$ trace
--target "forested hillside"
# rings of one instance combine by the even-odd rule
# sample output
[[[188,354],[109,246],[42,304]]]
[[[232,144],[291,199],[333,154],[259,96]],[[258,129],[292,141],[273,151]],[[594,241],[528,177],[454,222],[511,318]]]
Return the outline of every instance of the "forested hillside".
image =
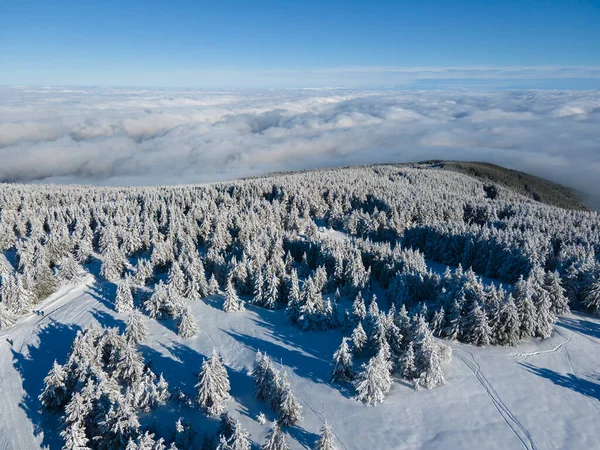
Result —
[[[39,366],[47,375],[37,393],[27,391],[30,421],[61,417],[59,429],[47,444],[68,449],[248,449],[252,444],[275,450],[299,445],[316,449],[360,448],[336,438],[336,427],[324,417],[341,415],[321,405],[320,428],[310,430],[314,438],[301,433],[308,402],[295,391],[308,392],[295,377],[320,381],[358,405],[385,407],[389,393],[398,384],[417,391],[415,395],[446,388],[455,345],[513,347],[556,338],[555,322],[573,310],[592,315],[600,313],[600,216],[594,212],[564,209],[540,203],[500,184],[431,166],[413,167],[384,165],[283,174],[200,186],[132,188],[3,184],[0,190],[0,329],[18,362],[22,356],[10,337],[31,321],[33,311],[41,318],[48,302],[83,286],[122,323],[103,312],[74,330],[64,351],[52,353],[53,365]],[[254,362],[244,373],[245,355],[234,347],[220,348],[221,338],[203,337],[203,320],[225,320],[197,305],[206,305],[240,318],[219,328],[248,345],[265,326],[286,337],[283,347],[313,345],[320,359],[327,348],[327,379],[313,373],[312,365],[298,362],[294,374],[285,369],[278,346],[252,344]],[[164,364],[159,372],[147,346],[162,339],[153,330],[157,322],[178,335],[179,361],[200,344],[208,349],[195,367],[180,367],[197,378],[193,386]],[[269,432],[258,440],[246,418],[230,415],[232,402],[239,406],[258,405],[264,413],[256,420]],[[500,413],[526,448],[536,448],[535,441],[518,421]],[[172,433],[166,433],[160,418],[178,416]],[[1,428],[7,448],[16,448],[10,430]],[[260,319],[256,325],[241,325],[256,313]],[[461,349],[455,355],[466,364],[472,364]],[[42,426],[35,436],[53,434]],[[193,415],[201,415],[207,420],[198,423]]]

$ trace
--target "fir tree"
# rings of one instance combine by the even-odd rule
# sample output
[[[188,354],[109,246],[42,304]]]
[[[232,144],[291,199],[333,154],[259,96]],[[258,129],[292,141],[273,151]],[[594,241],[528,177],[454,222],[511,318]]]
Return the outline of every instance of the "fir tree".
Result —
[[[498,333],[498,339],[500,343],[513,346],[518,344],[520,337],[520,324],[519,313],[511,293],[510,292],[500,308],[497,335]]]
[[[184,338],[188,338],[193,336],[197,333],[198,329],[197,321],[192,313],[188,307],[184,307],[181,311],[177,321],[177,332],[180,337]]]
[[[232,312],[241,311],[245,310],[243,302],[239,298],[236,291],[232,281],[232,277],[228,277],[225,292],[225,297],[223,307],[224,312]]]
[[[334,354],[333,357],[333,368],[331,376],[331,381],[339,383],[347,382],[353,379],[353,368],[352,355],[347,342],[348,338],[344,337],[341,344]]]
[[[0,330],[12,326],[16,321],[14,314],[5,306],[4,302],[0,302]]]
[[[219,291],[219,284],[213,272],[209,280],[208,287],[208,295],[213,295],[218,293]]]
[[[48,374],[44,379],[44,389],[40,395],[39,399],[43,407],[51,411],[57,411],[65,404],[68,399],[68,392],[66,384],[67,375],[63,367],[59,364],[55,360],[53,366]]]
[[[283,432],[276,421],[274,421],[272,427],[267,435],[265,443],[261,446],[261,450],[289,450],[289,445],[288,447],[287,441]]]
[[[262,270],[257,270],[256,274],[253,281],[253,295],[252,304],[260,306],[264,305],[264,296],[263,291],[264,281],[263,277]]]
[[[413,342],[410,342],[405,353],[401,356],[400,366],[402,378],[407,380],[411,380],[417,377],[417,371],[415,363],[415,358],[414,347]]]
[[[296,398],[290,387],[284,390],[281,396],[281,400],[279,408],[279,422],[284,426],[291,426],[302,419],[302,407]]]
[[[137,344],[141,342],[147,338],[149,332],[143,315],[138,309],[134,309],[128,318],[125,331],[126,339],[133,343]]]
[[[335,437],[333,433],[332,428],[326,418],[320,432],[320,437],[316,444],[315,450],[336,450],[335,441]]]
[[[248,431],[242,426],[240,422],[236,421],[235,424],[233,434],[229,441],[229,445],[232,450],[251,450],[251,445]]]
[[[124,313],[131,312],[134,308],[134,304],[130,281],[128,277],[118,283],[115,300],[115,308],[117,312]]]
[[[356,399],[368,405],[375,405],[384,401],[385,395],[391,387],[392,383],[390,374],[391,370],[391,363],[388,356],[386,355],[385,348],[382,348],[377,355],[373,356],[367,363],[363,364],[355,382],[355,387],[357,392]]]
[[[566,290],[562,287],[560,277],[557,271],[552,272],[547,272],[544,287],[549,297],[551,304],[551,312],[555,315],[561,315],[568,314],[570,310],[568,303],[568,299],[566,295]]]
[[[198,395],[197,400],[200,406],[207,411],[208,414],[214,416],[218,415],[225,410],[225,402],[229,397],[230,384],[227,372],[216,350],[214,347],[211,356],[203,362],[199,377],[199,381],[195,387],[198,388]]]
[[[360,322],[353,331],[351,336],[353,348],[353,352],[358,355],[362,352],[367,342],[367,336]]]

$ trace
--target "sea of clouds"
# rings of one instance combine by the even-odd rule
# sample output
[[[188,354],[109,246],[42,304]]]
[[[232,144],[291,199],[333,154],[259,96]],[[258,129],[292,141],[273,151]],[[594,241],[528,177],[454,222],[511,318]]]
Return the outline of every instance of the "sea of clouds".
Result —
[[[529,172],[576,188],[590,195],[595,205],[600,207],[600,91],[472,91],[468,90],[372,91],[333,89],[292,89],[272,91],[227,91],[85,88],[64,89],[54,88],[0,87],[0,181],[70,183],[109,185],[201,183],[279,171],[367,163],[416,161],[433,158],[486,161]]]

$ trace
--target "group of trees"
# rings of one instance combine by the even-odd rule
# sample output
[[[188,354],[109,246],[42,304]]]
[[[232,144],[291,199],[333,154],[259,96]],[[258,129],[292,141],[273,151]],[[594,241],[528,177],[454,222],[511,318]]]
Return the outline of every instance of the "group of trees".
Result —
[[[166,403],[169,396],[168,384],[161,375],[157,376],[146,364],[133,343],[133,337],[120,334],[116,328],[103,330],[93,327],[78,332],[64,365],[55,362],[44,381],[44,388],[39,398],[43,407],[50,411],[63,413],[64,428],[61,433],[65,450],[86,449],[104,449],[125,448],[130,441],[139,442],[145,438],[140,429],[138,411],[150,411]]]
[[[286,372],[277,369],[267,354],[259,351],[256,356],[254,367],[252,373],[255,385],[255,392],[256,398],[260,401],[266,402],[273,410],[279,414],[278,423],[284,426],[294,425],[298,421],[302,419],[302,407],[291,389],[291,385]]]
[[[387,313],[380,311],[374,297],[367,311],[361,295],[354,301],[352,317],[358,322],[350,337],[344,337],[340,346],[333,355],[331,381],[338,383],[353,383],[356,390],[356,398],[371,406],[383,401],[392,384],[392,374],[396,373],[408,381],[414,383],[415,388],[424,387],[429,389],[446,383],[441,366],[451,361],[451,348],[433,339],[433,333],[423,312],[415,312],[409,315],[404,304],[398,313],[394,305]],[[364,361],[357,371],[355,359]]]
[[[418,386],[431,387],[444,383],[441,367],[450,355],[446,346],[435,341],[432,335],[478,345],[513,345],[530,337],[547,338],[551,333],[556,316],[576,307],[600,315],[600,219],[597,213],[565,210],[536,203],[498,187],[492,199],[481,182],[463,175],[424,167],[375,166],[291,174],[199,186],[141,188],[99,188],[3,184],[0,199],[0,328],[9,327],[62,285],[74,282],[99,265],[99,276],[117,285],[114,306],[119,313],[128,314],[126,336],[88,330],[80,340],[102,341],[103,357],[81,376],[79,363],[57,367],[51,378],[57,387],[44,394],[44,402],[63,410],[78,393],[92,410],[68,425],[70,440],[101,448],[93,437],[104,433],[116,443],[115,423],[128,418],[122,434],[141,447],[134,411],[147,407],[140,392],[159,382],[144,368],[139,375],[135,344],[148,337],[145,315],[153,319],[174,318],[179,336],[191,337],[199,330],[191,301],[222,293],[225,312],[242,311],[247,304],[270,309],[285,308],[290,322],[303,330],[325,330],[341,326],[347,335],[334,357],[333,379],[354,384],[358,398],[371,405],[383,400],[394,372]],[[256,368],[257,389],[265,383],[272,390],[258,393],[281,416],[272,433],[272,442],[282,442],[277,430],[300,419],[302,410],[289,386],[286,373],[277,370],[266,356],[259,353]],[[205,362],[198,401],[211,414],[219,414],[227,397],[218,361],[214,355]],[[127,384],[114,366],[117,355],[128,355],[134,380]],[[372,297],[373,283],[386,290],[391,311],[381,312]],[[441,275],[429,270],[425,258],[458,267]],[[343,236],[319,232],[318,223],[343,232]],[[481,276],[497,279],[515,286],[483,283]],[[338,314],[345,298],[353,305]]]

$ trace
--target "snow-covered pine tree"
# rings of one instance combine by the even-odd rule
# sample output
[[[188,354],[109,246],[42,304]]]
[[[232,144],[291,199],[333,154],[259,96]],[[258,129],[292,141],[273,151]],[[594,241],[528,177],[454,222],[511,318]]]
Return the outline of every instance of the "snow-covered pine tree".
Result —
[[[375,356],[371,357],[367,363],[363,363],[355,381],[355,387],[357,392],[356,399],[368,405],[375,405],[383,401],[392,384],[391,375],[391,363],[389,359],[389,348],[386,343]]]
[[[531,296],[520,296],[515,298],[516,300],[516,304],[519,316],[520,328],[520,339],[527,339],[535,334],[536,320],[536,315],[537,313],[533,302]]]
[[[242,425],[239,421],[235,421],[235,425],[234,427],[233,434],[230,439],[228,443],[231,450],[251,450],[251,445],[248,432]]]
[[[587,276],[586,283],[582,293],[582,298],[581,303],[586,307],[588,311],[595,315],[600,315],[600,270],[598,274],[593,272]]]
[[[264,281],[263,274],[261,269],[258,269],[253,279],[253,293],[252,304],[259,306],[262,306],[264,303],[264,292],[263,294]]]
[[[464,338],[466,342],[481,346],[488,346],[492,338],[492,330],[490,326],[484,309],[477,303],[474,308],[472,308],[465,327]]]
[[[519,313],[513,297],[511,293],[509,293],[506,298],[500,306],[499,317],[497,328],[498,341],[502,344],[512,346],[517,345],[520,339],[520,324]]]
[[[13,312],[9,310],[6,306],[4,302],[0,302],[0,330],[12,326],[16,322],[16,318],[13,313]]]
[[[86,450],[90,448],[88,446],[89,440],[86,436],[86,430],[84,424],[80,420],[69,425],[67,425],[63,431],[61,431],[60,435],[64,442],[62,449],[65,450]],[[136,445],[135,450],[140,449]],[[126,450],[130,448],[129,445]]]
[[[208,295],[213,295],[218,293],[219,291],[219,284],[216,278],[214,273],[212,273],[208,283]]]
[[[333,357],[333,367],[331,377],[332,382],[341,383],[347,382],[353,379],[353,365],[352,354],[347,342],[348,338],[343,336],[341,344],[334,354]]]
[[[451,352],[450,348],[440,343],[436,343],[429,328],[425,327],[418,335],[415,342],[415,365],[419,374],[416,387],[422,386],[428,389],[441,385],[447,384],[441,367],[445,359],[450,359]]]
[[[544,288],[548,294],[551,304],[551,312],[555,315],[561,315],[568,314],[570,310],[566,294],[566,290],[562,287],[560,276],[557,271],[550,271],[546,273]]]
[[[301,420],[302,420],[302,407],[289,386],[279,396],[281,400],[279,407],[279,422],[284,426],[290,426]]]
[[[40,402],[45,409],[52,411],[58,411],[68,400],[69,392],[66,384],[67,378],[67,374],[62,366],[55,359],[53,366],[46,377],[44,379],[44,388],[39,397]]]
[[[351,336],[352,342],[352,349],[355,355],[361,354],[367,343],[367,336],[360,322],[356,327],[353,331]]]
[[[549,295],[546,291],[542,289],[536,299],[535,306],[537,313],[535,327],[535,335],[543,339],[549,338],[552,334],[556,317],[551,311],[552,306]]]
[[[265,443],[261,446],[261,450],[289,450],[289,446],[283,432],[276,421],[274,421],[270,430],[266,437]]]
[[[115,310],[120,313],[124,313],[131,312],[134,308],[134,303],[131,286],[130,278],[126,277],[118,282],[115,299]]]
[[[179,296],[183,296],[186,291],[186,281],[185,276],[180,266],[177,261],[173,261],[170,269],[168,275],[167,284],[174,293]]]
[[[134,309],[130,314],[127,320],[125,331],[125,335],[127,340],[135,344],[137,344],[141,342],[147,338],[149,333],[144,316],[138,309]]]
[[[232,280],[232,277],[228,277],[226,285],[224,302],[223,307],[224,312],[233,312],[242,311],[245,309],[243,301],[240,300],[238,296]]]
[[[218,415],[225,410],[225,402],[229,397],[229,393],[230,387],[228,375],[220,356],[214,347],[211,356],[203,362],[199,377],[199,381],[195,386],[198,390],[197,400],[200,406],[210,415],[214,416]]]
[[[359,291],[356,296],[353,302],[352,310],[352,314],[354,318],[356,324],[361,323],[365,318],[367,314],[365,303],[361,292]]]
[[[197,322],[194,316],[190,311],[189,307],[183,307],[177,320],[177,332],[180,337],[184,338],[188,338],[194,336],[198,331],[198,327]]]
[[[319,440],[316,442],[315,450],[336,450],[337,448],[335,445],[335,437],[332,429],[327,419],[326,418],[322,427],[321,427]]]
[[[280,301],[280,280],[275,271],[269,265],[266,272],[265,283],[265,288],[263,294],[263,306],[269,309],[276,309]]]
[[[408,345],[407,349],[400,359],[400,368],[401,374],[403,379],[408,380],[412,380],[418,376],[417,369],[416,370],[415,360],[414,345],[412,341]]]
[[[297,273],[296,269],[292,269],[290,277],[288,283],[288,301],[286,310],[286,314],[291,324],[296,324],[300,315],[301,306],[299,285]]]

